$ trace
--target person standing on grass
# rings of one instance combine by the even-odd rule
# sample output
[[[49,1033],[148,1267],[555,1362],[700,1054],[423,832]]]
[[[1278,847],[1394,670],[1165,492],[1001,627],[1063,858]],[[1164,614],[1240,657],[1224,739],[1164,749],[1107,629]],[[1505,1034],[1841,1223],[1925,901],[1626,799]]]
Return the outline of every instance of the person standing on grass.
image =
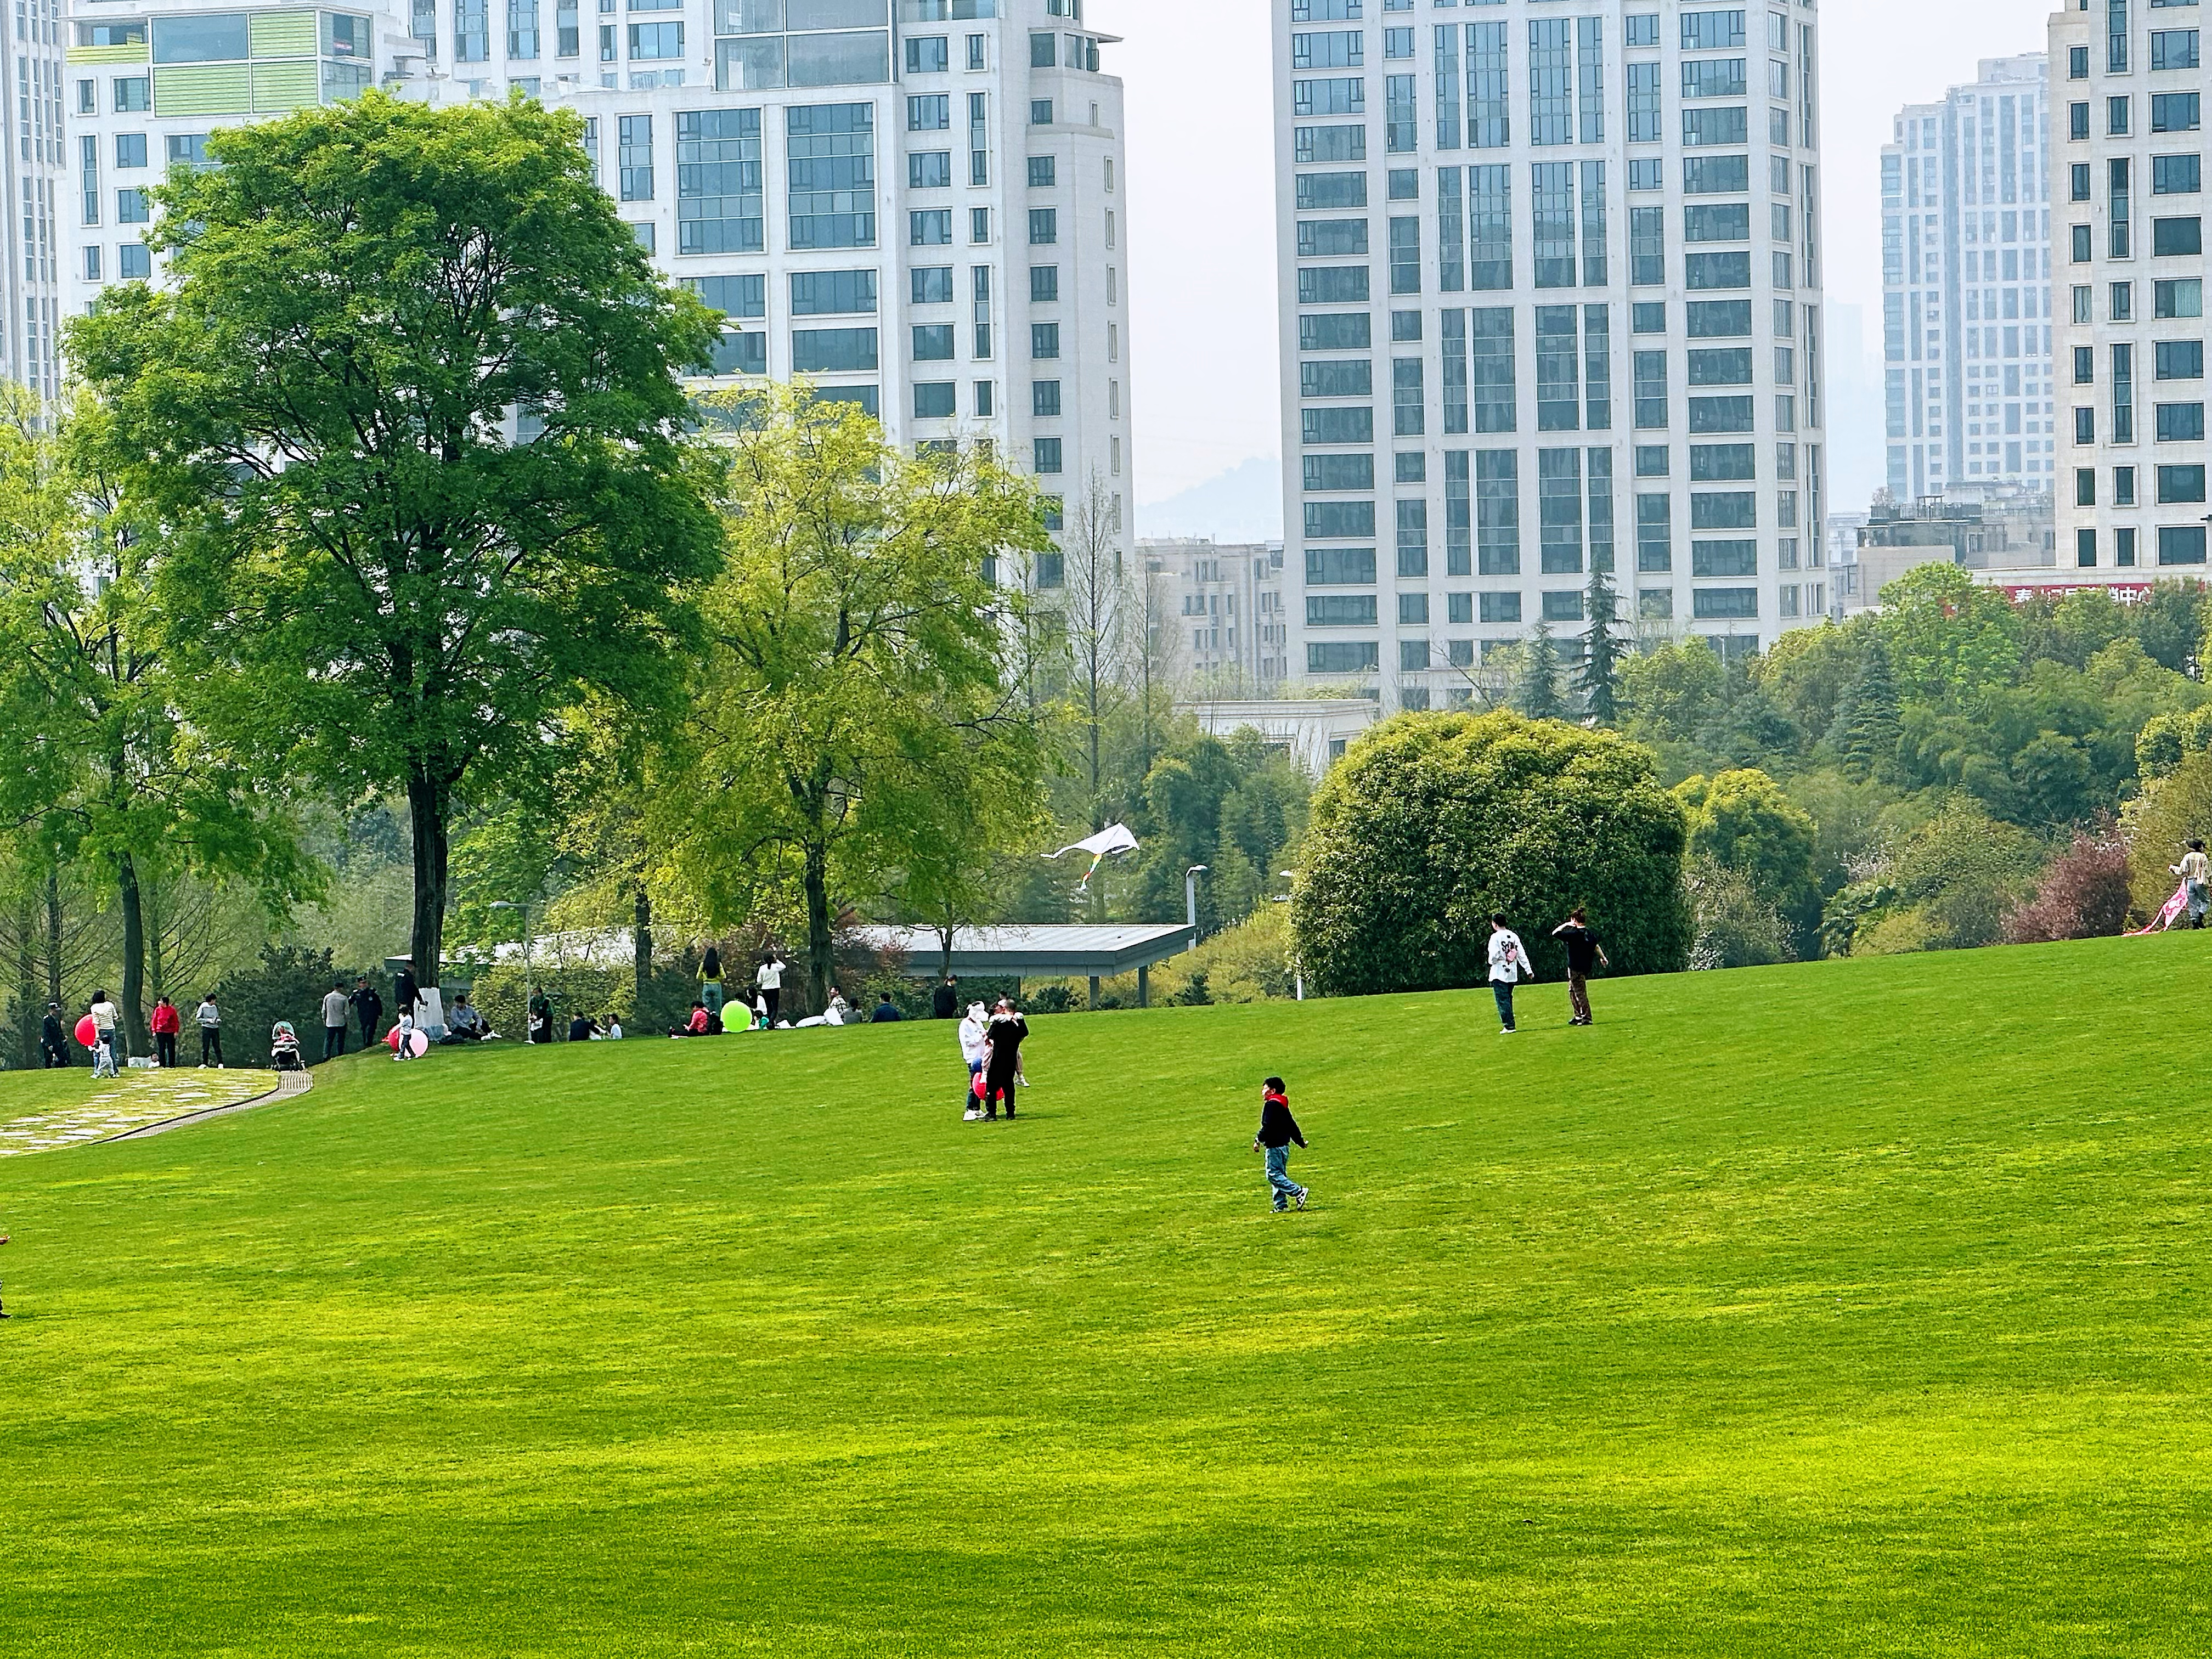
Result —
[[[933,1018],[938,1019],[952,1019],[960,1014],[957,981],[953,975],[947,974],[933,993]]]
[[[1587,1027],[1594,1024],[1587,989],[1587,979],[1598,966],[1611,967],[1596,936],[1589,928],[1584,908],[1577,906],[1571,911],[1569,921],[1553,931],[1553,936],[1565,943],[1569,962],[1568,983],[1573,1014],[1570,1025]]]
[[[1507,924],[1507,918],[1501,913],[1492,916],[1493,931],[1489,945],[1490,979],[1501,1021],[1501,1034],[1514,1034],[1517,1031],[1513,1006],[1513,993],[1516,983],[1523,977],[1534,978],[1525,945]]]
[[[420,999],[420,992],[414,965],[410,958],[404,961],[394,975],[395,994],[395,1017],[412,1017]]]
[[[94,1076],[112,1078],[119,1075],[116,1042],[119,1012],[103,988],[96,990],[88,1012],[94,1025]]]
[[[200,1041],[201,1068],[207,1068],[211,1064],[216,1069],[224,1069],[221,1040],[221,1013],[215,993],[211,990],[204,994],[194,1014]]]
[[[362,1046],[365,1051],[375,1043],[381,1034],[380,1028],[384,1009],[383,1001],[366,975],[357,976],[356,988],[349,1000],[361,1035]]]
[[[756,982],[760,996],[766,1028],[772,1028],[779,1017],[781,979],[787,965],[779,952],[772,951],[763,957],[757,970]]]
[[[1006,1118],[1010,1121],[1016,1116],[1016,1089],[1021,1069],[1021,1045],[1030,1033],[1025,1019],[1007,998],[1000,999],[988,1025],[983,1103],[985,1121],[997,1121],[999,1100],[1004,1097]]]
[[[701,969],[701,1000],[713,1016],[720,1017],[725,1005],[726,996],[724,968],[718,948],[711,945],[706,948]]]
[[[2192,839],[2180,863],[2170,868],[2184,880],[2186,895],[2186,910],[2192,929],[2203,929],[2208,908],[2212,906],[2212,859],[2208,859],[2205,842],[2201,839]]]
[[[981,1001],[971,1004],[959,1026],[957,1036],[961,1053],[968,1072],[968,1082],[963,1092],[963,1116],[966,1121],[978,1121],[982,1115],[977,1082],[982,1073],[988,1052],[987,1010]]]
[[[1291,1180],[1287,1172],[1288,1151],[1293,1142],[1303,1151],[1307,1146],[1288,1105],[1285,1086],[1280,1077],[1270,1077],[1264,1084],[1262,1118],[1254,1142],[1255,1152],[1264,1152],[1273,1211],[1282,1212],[1294,1202],[1299,1211],[1306,1208],[1310,1190]]]
[[[149,1018],[149,1028],[155,1042],[157,1066],[173,1069],[178,1064],[178,1038],[181,1027],[181,1014],[166,994],[159,994]]]
[[[58,1002],[50,1002],[42,1025],[40,1044],[41,1059],[44,1069],[67,1068],[71,1063],[68,1051],[66,1035],[64,1026],[62,1006]]]
[[[325,1062],[344,1054],[350,1001],[341,980],[335,982],[322,1000],[322,1019],[324,1036],[322,1059]]]
[[[554,1041],[553,1014],[550,999],[541,988],[532,994],[526,1005],[526,1042],[531,1044],[549,1044]],[[703,1003],[696,1003],[694,1007],[703,1007]]]

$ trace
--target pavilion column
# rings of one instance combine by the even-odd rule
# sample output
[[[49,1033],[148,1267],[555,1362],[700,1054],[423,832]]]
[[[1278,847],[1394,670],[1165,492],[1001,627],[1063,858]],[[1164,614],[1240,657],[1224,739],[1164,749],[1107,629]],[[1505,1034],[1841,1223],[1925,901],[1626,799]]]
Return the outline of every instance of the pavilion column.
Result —
[[[1093,1012],[1097,1009],[1100,1000],[1100,979],[1098,975],[1094,975],[1090,976],[1088,983],[1089,992],[1089,1006]]]
[[[1149,1008],[1149,966],[1139,966],[1138,973],[1138,985],[1139,1004],[1140,1009]]]

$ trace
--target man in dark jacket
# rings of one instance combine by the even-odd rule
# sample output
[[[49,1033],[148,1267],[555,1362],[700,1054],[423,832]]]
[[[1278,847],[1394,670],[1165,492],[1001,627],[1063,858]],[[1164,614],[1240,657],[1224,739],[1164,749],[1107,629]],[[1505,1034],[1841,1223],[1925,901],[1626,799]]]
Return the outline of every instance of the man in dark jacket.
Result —
[[[956,978],[948,974],[933,993],[933,1018],[949,1019],[959,1018],[960,1011]]]
[[[413,1013],[420,999],[420,992],[414,965],[408,958],[395,973],[395,1018]]]
[[[1303,1150],[1306,1144],[1288,1105],[1285,1085],[1281,1078],[1271,1077],[1264,1084],[1262,1119],[1253,1147],[1266,1153],[1267,1176],[1273,1195],[1273,1209],[1280,1213],[1294,1201],[1299,1210],[1305,1209],[1310,1190],[1291,1181],[1287,1173],[1288,1148],[1293,1142]]]
[[[40,1049],[44,1068],[67,1067],[70,1064],[66,1035],[63,1022],[63,1012],[59,1004],[50,1002],[42,1026]]]
[[[1020,1076],[1020,1046],[1030,1033],[1024,1018],[1012,1006],[1011,1000],[1001,998],[987,1028],[988,1058],[982,1100],[986,1121],[995,1121],[998,1116],[998,1102],[1002,1095],[1005,1100],[1005,1117],[1011,1121],[1016,1115],[1016,1087]]]
[[[384,1010],[382,1000],[365,975],[357,975],[356,985],[349,999],[361,1033],[362,1046],[365,1050],[376,1042],[381,1034],[380,1029]]]

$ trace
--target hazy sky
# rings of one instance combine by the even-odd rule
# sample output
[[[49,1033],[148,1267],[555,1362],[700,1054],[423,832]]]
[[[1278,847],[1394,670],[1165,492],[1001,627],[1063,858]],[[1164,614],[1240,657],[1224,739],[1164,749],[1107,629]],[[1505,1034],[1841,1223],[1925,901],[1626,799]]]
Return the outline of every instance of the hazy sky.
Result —
[[[1273,0],[1090,0],[1088,21],[1125,40],[1108,58],[1127,85],[1134,443],[1137,500],[1158,501],[1252,459],[1279,453],[1270,18]],[[1972,76],[1977,59],[2043,50],[2051,0],[1832,0],[1823,9],[1826,277],[1830,302],[1865,307],[1870,325],[1879,316],[1878,152],[1903,104],[1929,100]]]

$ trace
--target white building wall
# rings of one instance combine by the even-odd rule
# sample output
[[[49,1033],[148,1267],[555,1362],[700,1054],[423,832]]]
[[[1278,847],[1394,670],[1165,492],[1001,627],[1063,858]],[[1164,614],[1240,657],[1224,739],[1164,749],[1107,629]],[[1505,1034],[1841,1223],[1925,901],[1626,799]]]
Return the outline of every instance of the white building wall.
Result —
[[[2204,576],[2206,564],[2202,153],[2206,82],[2196,8],[2148,6],[2143,0],[2101,0],[2094,11],[2063,10],[2051,18],[2052,238],[2058,317],[2056,331],[2062,470],[2057,493],[2057,565],[2069,578],[2127,586],[2160,576]]]
[[[1388,704],[1433,707],[1468,696],[1482,659],[1547,620],[1562,636],[1579,634],[1589,573],[1610,573],[1630,627],[1709,635],[1728,653],[1753,649],[1824,614],[1818,30],[1809,3],[1719,6],[1674,0],[1522,0],[1449,10],[1403,0],[1286,0],[1274,9],[1286,507],[1293,669],[1310,683],[1361,681]],[[1511,389],[1486,395],[1471,339],[1510,319]],[[1469,193],[1478,181],[1507,199],[1510,256],[1490,246]],[[1538,247],[1536,186],[1565,181],[1565,222]],[[1572,321],[1573,334],[1543,343],[1538,328]],[[1555,368],[1572,393],[1542,395]]]
[[[1963,485],[2019,485],[2040,492],[2051,489],[2057,465],[2051,351],[2047,60],[2039,54],[1983,61],[1975,82],[1953,88],[1943,101],[1904,109],[1881,157],[1887,489],[1900,502],[1942,494]]]
[[[866,402],[899,445],[989,441],[1071,506],[1095,478],[1118,527],[1132,468],[1122,85],[1097,67],[1114,42],[1085,27],[1081,0],[680,0],[656,9],[602,0],[572,9],[559,0],[391,0],[356,15],[374,44],[374,78],[434,105],[505,96],[514,87],[588,120],[599,179],[665,272],[731,307],[723,383],[806,373],[823,392]],[[88,27],[145,19],[155,27],[131,64],[85,62],[69,73],[92,84],[72,136],[96,140],[98,224],[72,222],[68,303],[80,312],[141,252],[118,192],[157,179],[174,139],[188,144],[216,126],[278,112],[275,95],[248,109],[198,87],[168,96],[156,61],[151,109],[118,107],[112,81],[149,75],[146,58],[165,58],[161,23],[243,15],[167,0],[76,0],[71,18]],[[845,246],[806,246],[793,196],[793,109],[839,109],[852,150],[820,183],[840,194],[809,204],[850,220]],[[142,139],[147,164],[116,171],[117,145]],[[1058,580],[1057,560],[1048,556],[1036,572],[1040,586]],[[873,283],[817,281],[830,273],[865,273]],[[246,72],[263,74],[260,33]],[[88,44],[74,56],[114,58]]]
[[[0,373],[45,398],[59,392],[58,327],[62,316],[63,228],[71,216],[65,152],[67,141],[61,0],[17,0],[12,9],[7,63],[0,70],[0,119],[3,119],[9,157],[3,185],[5,229],[0,233],[0,259],[4,259],[6,278],[0,284]]]

